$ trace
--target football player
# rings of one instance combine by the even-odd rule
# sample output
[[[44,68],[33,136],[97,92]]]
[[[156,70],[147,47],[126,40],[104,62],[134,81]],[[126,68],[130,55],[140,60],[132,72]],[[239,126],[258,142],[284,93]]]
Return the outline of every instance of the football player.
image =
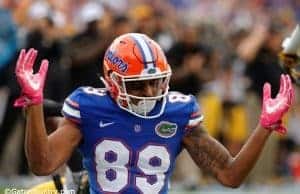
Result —
[[[281,52],[279,53],[279,57],[280,63],[284,70],[289,74],[296,86],[300,87],[300,25],[298,24],[290,35],[284,39],[282,46],[283,48]],[[284,157],[287,162],[288,167],[290,173],[295,180],[299,180],[300,171],[299,152],[297,148],[299,147],[299,136],[297,131],[299,120],[298,122],[296,114],[290,115],[288,120],[292,122],[288,124],[292,127],[286,139],[282,139],[283,142],[289,142],[289,146],[293,142],[295,145],[288,148],[288,154]],[[299,108],[299,100],[295,105],[294,114]],[[287,152],[285,149],[283,152]]]
[[[298,24],[289,38],[288,36],[282,43],[283,49],[279,56],[280,61],[283,68],[291,77],[294,82],[298,85],[300,85],[300,27]]]
[[[289,75],[281,75],[280,90],[275,99],[271,97],[271,86],[267,82],[263,88],[264,92],[261,116],[257,126],[239,153],[234,157],[216,140],[207,134],[201,125],[203,114],[194,96],[168,91],[171,69],[160,46],[146,35],[137,33],[129,33],[117,37],[107,49],[104,59],[104,81],[106,88],[81,87],[77,89],[66,98],[62,110],[64,117],[59,127],[51,135],[47,136],[43,114],[43,89],[48,67],[48,60],[42,61],[40,70],[34,74],[32,69],[37,53],[35,49],[22,50],[17,61],[16,70],[17,79],[22,89],[21,96],[15,102],[15,106],[26,108],[26,140],[25,144],[26,154],[30,168],[37,175],[48,175],[68,160],[72,152],[79,147],[83,156],[83,164],[88,173],[90,188],[90,193],[167,193],[169,180],[174,167],[176,157],[185,148],[199,167],[211,172],[221,184],[234,188],[241,184],[257,160],[266,141],[273,131],[285,134],[286,130],[282,123],[282,117],[289,109],[295,96]]]

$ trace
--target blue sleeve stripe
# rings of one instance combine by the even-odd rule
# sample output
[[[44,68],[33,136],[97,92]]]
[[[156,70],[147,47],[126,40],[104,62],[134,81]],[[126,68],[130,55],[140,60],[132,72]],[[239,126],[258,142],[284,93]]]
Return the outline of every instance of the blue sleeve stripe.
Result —
[[[72,106],[68,105],[68,103],[64,103],[62,110],[62,113],[67,115],[68,116],[75,118],[80,120],[81,117],[80,112],[79,110],[73,108]]]

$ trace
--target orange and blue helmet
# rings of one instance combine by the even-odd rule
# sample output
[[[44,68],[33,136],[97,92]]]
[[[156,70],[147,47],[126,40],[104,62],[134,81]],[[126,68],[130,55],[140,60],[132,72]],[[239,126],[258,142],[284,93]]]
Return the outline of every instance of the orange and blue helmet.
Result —
[[[136,33],[129,33],[117,37],[108,48],[105,54],[103,68],[104,66],[104,80],[103,80],[111,95],[116,101],[121,108],[137,116],[145,118],[154,118],[160,116],[164,110],[166,102],[166,96],[168,92],[171,73],[171,69],[167,61],[164,53],[160,46],[153,40],[144,34]],[[146,81],[149,80],[159,80],[159,91],[157,95],[149,97],[145,96],[137,96],[127,93],[127,83],[130,82]],[[161,101],[161,109],[155,114],[151,115],[149,114],[156,104],[157,101]],[[139,101],[138,105],[133,103],[134,99]]]

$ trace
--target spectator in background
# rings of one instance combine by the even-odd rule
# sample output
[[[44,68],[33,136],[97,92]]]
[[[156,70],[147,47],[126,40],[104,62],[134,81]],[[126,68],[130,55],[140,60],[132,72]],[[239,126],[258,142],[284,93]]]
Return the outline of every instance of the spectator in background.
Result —
[[[7,87],[9,67],[15,55],[18,46],[17,33],[17,26],[16,26],[10,9],[11,5],[10,1],[4,0],[0,2],[0,27],[1,25],[0,32],[0,95],[3,100],[0,106],[0,111],[1,113],[3,108],[4,110],[6,102],[4,97],[8,95]],[[0,124],[1,124],[2,118],[0,112]]]
[[[155,32],[155,21],[153,15],[154,17],[154,12],[153,8],[149,5],[145,4],[140,4],[142,5],[138,5],[132,8],[129,12],[130,17],[136,22],[136,32],[140,33],[144,33],[151,37],[153,37],[153,36]]]
[[[183,31],[183,34],[181,40],[175,43],[170,49],[167,53],[167,57],[173,69],[173,77],[171,78],[171,82],[170,87],[174,90],[180,91],[185,94],[191,94],[196,95],[200,92],[201,86],[202,73],[202,69],[204,65],[208,64],[209,60],[209,49],[199,43],[199,38],[197,29],[193,26],[186,26]]]
[[[114,39],[122,34],[133,32],[135,32],[136,26],[132,19],[129,18],[128,15],[113,15],[112,13],[108,13],[107,15],[106,13],[106,23],[102,25],[101,26],[102,34],[103,34],[107,35],[105,37],[107,40],[102,43],[107,44],[110,40],[110,42],[114,40]]]
[[[17,49],[17,28],[13,20],[10,10],[9,10],[2,5],[0,7],[0,27],[1,25],[0,32],[0,86],[3,85],[6,80],[5,71],[11,62],[11,61],[14,57]]]
[[[25,40],[25,48],[36,48],[40,53],[37,60],[39,61],[44,58],[51,58],[51,68],[49,68],[49,73],[47,78],[48,82],[45,87],[45,95],[46,97],[56,101],[62,101],[67,94],[68,73],[65,67],[63,67],[61,63],[62,53],[62,44],[61,40],[63,34],[60,33],[60,27],[57,27],[53,13],[53,11],[48,3],[41,1],[37,1],[30,6],[28,11],[28,15],[30,22],[28,31]]]
[[[170,16],[170,15],[164,6],[166,6],[160,1],[151,1],[152,5],[144,4],[138,5],[129,10],[129,17],[135,22],[136,28],[135,32],[144,33],[150,36],[159,43],[164,51],[168,51],[173,45],[175,40],[176,26],[177,20]]]
[[[16,93],[16,88],[11,80],[13,69],[12,64],[16,63],[14,61],[18,47],[17,28],[14,22],[10,11],[8,8],[9,5],[7,1],[1,1],[0,6],[0,67],[0,99],[1,97],[0,111],[4,113],[3,118],[1,117],[2,113],[0,113],[0,160],[8,137],[12,131],[11,129],[17,118],[14,116],[21,111],[12,108],[13,99],[15,98],[14,94]],[[7,97],[8,99],[6,103]]]
[[[99,27],[99,24],[104,14],[104,10],[102,6],[96,2],[92,1],[93,2],[88,2],[83,5],[78,13],[84,25],[83,30],[74,37],[67,43],[65,51],[65,55],[68,59],[70,74],[71,82],[70,86],[69,91],[74,89],[82,85],[89,85],[95,87],[100,87],[102,86],[100,81],[96,74],[100,69],[102,72],[101,64],[100,62],[104,55],[106,43],[107,40],[102,32]]]
[[[202,83],[202,72],[203,66],[205,66],[208,62],[209,58],[209,54],[205,47],[199,45],[195,45],[187,49],[184,52],[184,56],[182,60],[182,64],[178,66],[175,68],[174,73],[173,79],[171,79],[171,88],[174,88],[174,90],[179,91],[185,94],[189,94],[198,95],[201,89]]]
[[[111,32],[113,35],[113,40],[116,37],[121,35],[127,33],[135,31],[135,27],[132,21],[126,15],[122,15],[120,16],[116,16],[113,18],[112,29],[111,27]]]
[[[156,11],[154,14],[155,30],[153,36],[154,39],[161,45],[163,50],[166,52],[172,47],[175,42],[176,28],[176,24],[177,22],[173,18],[168,16],[167,14],[162,11]]]
[[[260,97],[262,96],[262,92],[261,88],[262,88],[264,82],[268,82],[272,84],[273,88],[272,93],[273,98],[276,93],[277,93],[279,86],[278,80],[280,75],[283,71],[280,67],[278,59],[278,54],[281,48],[281,44],[283,37],[283,31],[284,27],[274,21],[274,23],[270,24],[268,31],[265,31],[266,35],[260,35],[265,37],[265,41],[261,45],[260,49],[258,51],[256,56],[248,63],[246,71],[246,75],[250,78],[251,82],[250,90],[252,90]]]

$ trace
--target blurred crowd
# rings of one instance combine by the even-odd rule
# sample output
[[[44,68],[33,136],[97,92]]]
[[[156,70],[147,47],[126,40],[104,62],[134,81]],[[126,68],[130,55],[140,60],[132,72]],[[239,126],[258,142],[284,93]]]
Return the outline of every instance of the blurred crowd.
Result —
[[[104,87],[99,78],[102,74],[102,59],[106,48],[116,36],[129,32],[145,33],[157,41],[163,47],[173,71],[170,88],[186,94],[193,94],[198,97],[205,119],[204,124],[208,132],[219,140],[235,155],[257,123],[259,116],[263,82],[271,82],[273,95],[277,93],[279,85],[279,77],[282,72],[278,59],[282,41],[300,21],[300,0],[294,0],[131,0],[65,0],[61,1],[49,0],[0,0],[0,158],[4,161],[6,144],[18,122],[23,122],[21,111],[12,107],[13,100],[20,94],[14,75],[14,64],[21,48],[36,48],[39,52],[37,64],[44,58],[49,59],[50,63],[45,89],[45,97],[61,102],[73,90],[79,86],[87,85],[95,87]],[[249,177],[249,182],[265,182],[273,180],[283,180],[300,181],[300,124],[300,98],[298,97],[294,107],[285,121],[290,131],[286,136],[273,135],[256,167]],[[201,172],[183,152],[178,161],[173,180],[187,187],[193,188],[212,182],[206,172]],[[17,174],[28,174],[22,147],[21,145]],[[0,176],[8,174],[0,171]],[[23,141],[23,135],[19,141]]]

